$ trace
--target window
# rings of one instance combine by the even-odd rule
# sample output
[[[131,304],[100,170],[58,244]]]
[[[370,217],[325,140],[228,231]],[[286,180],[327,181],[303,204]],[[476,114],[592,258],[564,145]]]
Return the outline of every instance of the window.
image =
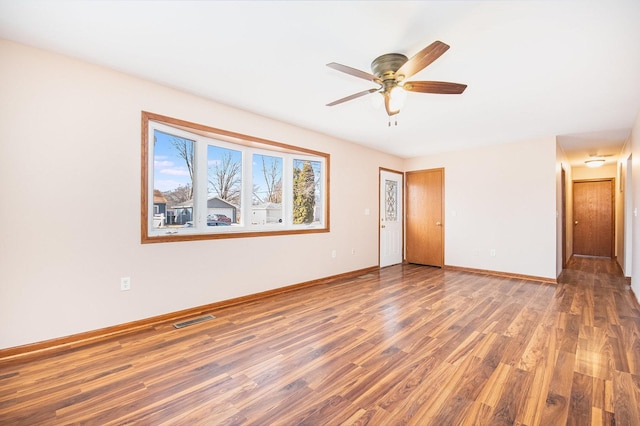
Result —
[[[315,151],[213,128],[143,111],[142,116],[142,243],[307,233],[329,232],[329,155]]]
[[[276,224],[282,226],[283,222],[282,178],[283,162],[283,157],[270,155],[263,153],[254,153],[252,157],[252,202],[251,225],[255,225]]]

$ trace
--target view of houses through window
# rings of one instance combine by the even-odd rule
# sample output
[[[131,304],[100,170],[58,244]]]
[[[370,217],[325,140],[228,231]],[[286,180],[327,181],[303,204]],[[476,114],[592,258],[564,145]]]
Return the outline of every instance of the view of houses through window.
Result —
[[[147,177],[149,198],[147,209],[148,237],[204,234],[228,234],[266,232],[307,229],[325,229],[325,206],[327,157],[274,147],[271,151],[268,144],[239,144],[222,137],[218,139],[165,124],[149,120],[148,173]]]

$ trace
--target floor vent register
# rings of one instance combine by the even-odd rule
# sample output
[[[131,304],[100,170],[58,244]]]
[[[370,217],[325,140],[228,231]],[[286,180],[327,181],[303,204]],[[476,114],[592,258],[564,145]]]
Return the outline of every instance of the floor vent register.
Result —
[[[178,329],[186,327],[207,321],[211,320],[215,318],[215,316],[211,315],[206,315],[204,316],[198,317],[193,319],[187,320],[181,322],[175,323],[172,325],[177,329]]]

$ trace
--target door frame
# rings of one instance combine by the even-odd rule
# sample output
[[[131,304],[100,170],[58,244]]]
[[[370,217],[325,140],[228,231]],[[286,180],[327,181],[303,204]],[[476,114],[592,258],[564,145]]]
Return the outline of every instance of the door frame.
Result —
[[[445,167],[436,167],[427,169],[413,170],[405,172],[405,196],[407,200],[405,203],[405,222],[407,221],[409,208],[409,199],[407,195],[409,192],[408,187],[409,175],[430,172],[439,172],[441,177],[440,192],[440,203],[439,207],[440,213],[440,237],[441,241],[440,254],[440,259],[441,261],[439,265],[428,265],[441,268],[445,268],[446,263],[445,256],[445,243],[446,245],[445,236],[446,231],[445,214],[445,181],[446,183],[445,174]],[[405,238],[405,263],[407,260],[407,238]],[[407,233],[408,225],[405,228],[405,233]]]
[[[398,204],[402,206],[402,215],[400,219],[401,233],[400,249],[401,249],[401,263],[405,263],[405,208],[406,210],[405,201],[405,192],[406,178],[404,172],[392,169],[381,167],[379,167],[378,180],[378,214],[376,220],[378,228],[378,264],[379,268],[382,255],[381,232],[381,225],[380,220],[382,213],[380,209],[382,202],[381,196],[382,190],[381,184],[382,180],[382,173],[385,172],[399,175],[401,180],[401,185],[402,195],[400,200],[398,200]]]
[[[562,269],[565,269],[567,265],[567,207],[566,172],[563,163],[561,166],[561,206],[562,210],[561,214],[562,250]]]
[[[611,203],[610,207],[611,215],[611,237],[610,248],[611,246],[610,259],[616,259],[616,248],[615,244],[616,236],[616,226],[615,228],[616,214],[615,206],[616,198],[616,178],[604,178],[582,179],[572,180],[572,198],[573,220],[575,221],[575,183],[602,182],[609,182],[611,191]],[[579,253],[575,253],[575,228],[572,237],[573,254],[580,255]]]

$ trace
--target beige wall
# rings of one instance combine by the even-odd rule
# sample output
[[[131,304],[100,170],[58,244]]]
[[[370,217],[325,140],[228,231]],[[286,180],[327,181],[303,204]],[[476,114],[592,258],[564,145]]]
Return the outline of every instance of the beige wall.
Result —
[[[577,167],[573,167],[572,178],[574,180],[602,179],[607,178],[617,178],[617,165],[614,161],[614,163],[606,164],[601,167],[595,168],[590,168],[585,166]]]
[[[572,253],[573,226],[571,226],[573,214],[572,203],[571,204],[572,196],[572,169],[569,164],[568,159],[560,144],[556,142],[556,209],[557,213],[556,224],[556,251],[557,255],[556,260],[556,275],[559,276],[563,269],[562,248],[562,237],[563,229],[562,225],[563,215],[562,182],[562,170],[565,170],[565,203],[564,208],[566,211],[565,215],[566,225],[564,229],[566,232],[566,260],[568,261]]]
[[[555,136],[544,139],[499,145],[405,160],[406,171],[445,167],[445,264],[450,265],[552,278],[556,277],[556,148]],[[496,249],[496,256],[490,256],[491,249]]]
[[[627,170],[627,162],[623,151],[617,164],[618,170],[616,180],[615,217],[615,228],[616,236],[615,245],[616,260],[624,272],[625,276],[630,277],[631,264],[626,261],[626,245],[627,233],[625,227],[625,223],[628,204],[626,199],[627,195],[624,187],[625,177]]]
[[[625,180],[625,189],[631,192],[632,196],[631,201],[632,205],[630,227],[632,229],[631,234],[632,243],[631,246],[631,267],[632,271],[640,271],[640,225],[638,213],[640,206],[640,114],[638,114],[630,137],[630,146],[631,150],[630,155],[632,159],[632,175],[631,188]],[[631,286],[638,300],[640,301],[640,277],[637,273],[631,276]]]
[[[402,169],[402,159],[211,102],[204,99],[61,56],[0,40],[0,180],[3,188],[0,225],[0,349],[101,328],[368,267],[378,264],[378,168]],[[140,245],[140,111],[145,110],[207,125],[331,153],[331,232],[319,234]],[[124,293],[118,287],[122,276],[131,276],[132,289]]]
[[[618,239],[617,244],[618,262],[621,266],[626,277],[631,277],[632,271],[632,262],[633,224],[634,220],[633,211],[633,183],[631,162],[632,164],[631,136],[628,137],[620,156],[620,176],[622,180],[619,185],[622,189],[621,199],[619,202],[619,208],[617,216],[618,224],[622,237]]]

